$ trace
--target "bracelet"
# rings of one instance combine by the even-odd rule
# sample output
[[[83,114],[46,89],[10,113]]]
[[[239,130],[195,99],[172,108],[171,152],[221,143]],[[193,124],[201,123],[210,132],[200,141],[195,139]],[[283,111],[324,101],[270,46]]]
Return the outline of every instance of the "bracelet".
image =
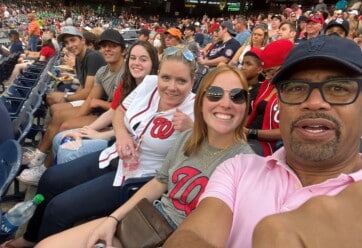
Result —
[[[106,217],[108,217],[114,219],[118,224],[120,221],[121,220],[117,220],[119,219],[114,216],[110,215]]]
[[[249,139],[258,139],[258,130],[256,129],[249,129],[247,137]]]

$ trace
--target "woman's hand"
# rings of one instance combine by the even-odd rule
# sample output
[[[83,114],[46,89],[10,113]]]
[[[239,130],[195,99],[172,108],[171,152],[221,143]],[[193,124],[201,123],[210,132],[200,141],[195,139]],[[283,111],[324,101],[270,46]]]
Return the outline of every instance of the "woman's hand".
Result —
[[[173,117],[173,120],[172,120],[175,130],[182,132],[193,127],[193,122],[191,118],[187,115],[177,108],[176,107],[176,111]]]
[[[135,155],[135,149],[136,147],[134,139],[128,134],[126,134],[116,140],[116,146],[119,157],[119,158],[123,159],[126,157]]]
[[[112,240],[115,234],[118,222],[114,219],[110,217],[106,217],[102,223],[90,233],[87,243],[87,248],[93,248],[96,243],[100,240],[104,241],[107,247],[112,247]]]
[[[70,137],[74,139],[74,140],[81,139],[81,135],[80,135],[79,131],[77,132],[66,132],[66,133],[62,135],[61,140],[63,140],[63,138],[68,137]]]
[[[78,129],[78,134],[79,132],[80,137],[84,138],[93,139],[102,139],[102,133],[97,131],[92,128],[88,126],[84,126],[84,127]]]

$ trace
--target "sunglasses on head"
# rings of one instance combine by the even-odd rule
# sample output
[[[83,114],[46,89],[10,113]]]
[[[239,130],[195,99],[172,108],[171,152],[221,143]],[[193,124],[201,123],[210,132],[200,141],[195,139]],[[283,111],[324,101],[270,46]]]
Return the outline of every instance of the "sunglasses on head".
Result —
[[[239,88],[235,88],[228,91],[218,86],[209,86],[205,91],[205,95],[208,100],[212,102],[216,102],[220,100],[221,100],[225,93],[225,92],[229,92],[229,96],[232,101],[236,104],[241,104],[245,103],[247,99],[248,93],[246,90]]]
[[[192,52],[186,49],[184,49],[176,47],[168,47],[163,51],[164,55],[170,56],[168,55],[174,55],[179,51],[181,51],[183,56],[186,60],[190,61],[190,62],[195,60],[195,58]]]

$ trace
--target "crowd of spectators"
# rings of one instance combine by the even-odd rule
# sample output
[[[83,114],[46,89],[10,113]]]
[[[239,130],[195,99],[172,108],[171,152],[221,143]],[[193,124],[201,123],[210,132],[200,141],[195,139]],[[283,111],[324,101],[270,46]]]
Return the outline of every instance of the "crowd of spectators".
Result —
[[[362,50],[362,1],[342,5],[341,1],[330,7],[321,0],[309,10],[298,4],[287,5],[279,11],[218,17],[203,16],[199,17],[165,19],[159,16],[146,17],[125,11],[118,15],[105,15],[102,11],[85,6],[70,9],[60,5],[52,6],[45,2],[25,3],[2,3],[0,9],[1,29],[9,34],[9,41],[0,48],[1,56],[7,57],[12,53],[22,53],[13,73],[7,81],[2,82],[8,87],[25,68],[34,61],[48,62],[52,56],[58,56],[57,64],[61,64],[65,69],[59,73],[72,72],[71,82],[57,84],[47,94],[45,100],[48,107],[50,120],[45,134],[34,151],[25,153],[23,159],[29,166],[17,177],[22,183],[39,186],[38,193],[47,194],[45,202],[36,212],[25,235],[0,247],[31,247],[41,240],[91,218],[106,216],[115,211],[116,219],[122,217],[128,210],[128,205],[117,210],[119,192],[126,176],[122,169],[122,161],[114,165],[110,161],[118,156],[120,161],[139,152],[141,167],[136,177],[154,175],[163,163],[169,167],[174,159],[166,156],[174,156],[181,160],[196,154],[195,161],[200,160],[205,170],[209,170],[206,157],[224,158],[232,156],[221,156],[226,150],[245,139],[248,143],[244,149],[235,149],[240,153],[255,153],[262,157],[271,156],[284,145],[279,120],[278,90],[273,81],[280,71],[289,53],[296,47],[308,46],[310,40],[326,36],[329,43],[335,41],[345,45],[345,40]],[[174,189],[174,185],[165,187],[178,170],[157,175],[150,184],[161,187],[157,195],[142,192],[138,195],[156,200],[165,192]],[[178,143],[178,152],[171,155],[166,155],[181,132],[191,128],[196,132],[187,134],[188,139]],[[110,203],[107,210],[89,198],[85,189],[92,189]],[[173,214],[169,214],[175,229],[193,209],[204,188],[195,199],[184,203],[190,211],[175,221]],[[168,209],[170,202],[179,201],[183,196],[169,192],[164,203],[160,203],[161,212]],[[218,113],[211,109],[219,103],[233,106],[233,113]],[[69,209],[79,209],[89,199],[87,210],[78,215],[63,213],[66,204]],[[226,122],[238,117],[237,128],[234,123],[224,126],[212,119],[215,118]],[[82,138],[92,145],[81,150],[81,154],[76,152],[82,144]],[[239,80],[232,89],[224,82],[235,79],[235,74]],[[237,138],[222,136],[224,127]],[[103,141],[96,150],[91,139]],[[193,143],[202,153],[195,153],[189,145]],[[63,144],[64,137],[70,137],[72,143]],[[219,142],[206,140],[208,133]],[[127,35],[130,31],[135,33],[128,41]],[[223,140],[228,146],[218,146]],[[182,169],[184,165],[180,163],[176,169]],[[193,109],[195,100],[200,105]],[[216,83],[220,73],[222,80]],[[61,179],[65,175],[67,170],[67,180]],[[207,173],[207,181],[213,171]],[[78,202],[71,198],[76,194]],[[72,170],[68,170],[65,166],[71,166]],[[56,208],[60,213],[52,213]]]

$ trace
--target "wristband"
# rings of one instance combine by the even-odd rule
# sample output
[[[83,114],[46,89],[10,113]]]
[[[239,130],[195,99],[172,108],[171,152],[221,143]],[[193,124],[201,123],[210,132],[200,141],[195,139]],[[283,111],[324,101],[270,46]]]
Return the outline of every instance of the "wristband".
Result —
[[[114,216],[110,215],[106,217],[114,219],[118,224],[120,221],[121,220],[117,220],[119,219]]]
[[[247,137],[249,139],[258,139],[258,130],[256,129],[249,129]]]

